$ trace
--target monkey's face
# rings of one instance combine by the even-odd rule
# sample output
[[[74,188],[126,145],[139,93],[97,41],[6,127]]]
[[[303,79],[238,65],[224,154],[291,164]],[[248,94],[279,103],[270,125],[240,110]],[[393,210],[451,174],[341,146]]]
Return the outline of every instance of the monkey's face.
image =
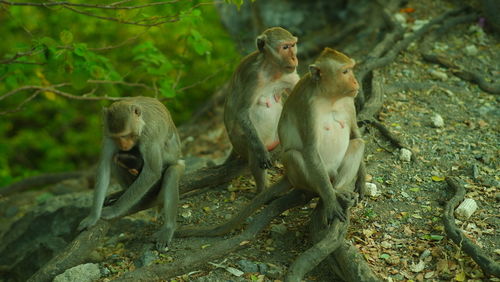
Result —
[[[294,38],[293,40],[287,41],[282,42],[276,46],[277,50],[276,50],[279,55],[279,64],[287,73],[291,73],[295,71],[297,66],[298,66],[298,60],[296,55],[297,53],[297,40]]]
[[[346,64],[340,67],[338,70],[336,75],[339,82],[340,92],[347,96],[356,97],[359,90],[359,85],[354,75],[353,71],[354,63],[349,63],[351,64]]]
[[[118,148],[123,151],[128,151],[132,149],[136,144],[138,140],[138,135],[134,133],[130,132],[125,132],[118,134],[114,134],[110,136],[113,140]]]

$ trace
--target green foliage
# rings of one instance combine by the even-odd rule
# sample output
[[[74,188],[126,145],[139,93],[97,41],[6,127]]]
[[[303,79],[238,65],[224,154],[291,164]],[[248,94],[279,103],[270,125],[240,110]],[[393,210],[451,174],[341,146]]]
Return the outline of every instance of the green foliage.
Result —
[[[108,21],[76,13],[62,7],[50,8],[23,6],[6,6],[0,13],[0,31],[4,44],[0,44],[0,86],[0,97],[9,92],[24,86],[56,87],[57,90],[77,96],[89,95],[115,97],[140,95],[158,97],[166,104],[178,125],[189,118],[195,109],[228,79],[239,57],[231,40],[222,27],[214,7],[210,5],[198,5],[200,1],[181,1],[177,3],[127,10],[86,9],[86,11],[101,17],[115,18],[117,21]],[[42,172],[70,170],[87,167],[97,161],[101,135],[100,120],[101,108],[110,104],[105,101],[84,101],[66,98],[50,90],[36,92],[32,89],[18,92],[4,99],[0,98],[0,112],[12,111],[25,103],[21,110],[13,113],[0,115],[0,187],[17,179]],[[162,21],[166,23],[151,27],[144,27],[122,22],[133,22],[143,24],[154,24]],[[156,2],[151,0],[126,2],[130,6]],[[80,0],[71,2],[104,4],[103,1],[86,1]]]

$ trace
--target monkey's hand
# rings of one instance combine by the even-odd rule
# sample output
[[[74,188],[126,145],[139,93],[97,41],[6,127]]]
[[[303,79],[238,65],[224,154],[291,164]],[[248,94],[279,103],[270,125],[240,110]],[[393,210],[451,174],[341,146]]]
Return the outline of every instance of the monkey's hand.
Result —
[[[81,221],[79,225],[77,230],[80,231],[84,230],[96,224],[96,223],[99,219],[99,218],[92,215],[89,215]]]
[[[348,209],[353,206],[356,198],[356,193],[350,191],[342,190],[337,190],[334,195],[334,199],[330,200],[328,204],[325,204],[325,218],[328,225],[332,224],[335,218],[337,218],[342,221],[346,221],[348,214]]]
[[[270,169],[273,165],[269,152],[263,148],[259,150],[257,150],[256,154],[257,160],[259,164],[260,168],[265,169]]]

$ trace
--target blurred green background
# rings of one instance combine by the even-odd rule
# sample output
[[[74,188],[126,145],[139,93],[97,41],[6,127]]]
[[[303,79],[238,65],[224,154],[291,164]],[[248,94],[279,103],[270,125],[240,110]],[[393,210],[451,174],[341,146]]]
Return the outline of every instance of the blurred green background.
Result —
[[[50,91],[23,90],[6,97],[10,91],[27,86],[50,86],[62,84],[57,90],[79,96],[109,96],[113,97],[142,95],[160,98],[171,112],[177,125],[188,119],[193,111],[214,93],[228,78],[240,58],[233,42],[220,23],[216,9],[212,4],[202,4],[198,1],[181,1],[169,4],[126,10],[58,6],[44,7],[0,5],[0,33],[2,41],[0,45],[0,187],[28,176],[46,172],[68,171],[88,167],[97,162],[101,135],[100,113],[103,106],[110,105],[110,101],[92,101],[67,98]],[[124,6],[141,5],[160,1],[124,1]],[[105,5],[116,1],[71,1],[95,5]],[[135,24],[159,24],[151,27],[140,26]],[[97,17],[112,18],[116,20],[105,20]],[[83,15],[81,11],[94,15]]]

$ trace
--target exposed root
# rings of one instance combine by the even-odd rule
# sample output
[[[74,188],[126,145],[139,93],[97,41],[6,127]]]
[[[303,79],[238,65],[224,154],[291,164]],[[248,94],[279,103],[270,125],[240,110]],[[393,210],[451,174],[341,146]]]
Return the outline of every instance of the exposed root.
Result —
[[[331,270],[335,277],[332,281],[351,281],[370,282],[381,281],[371,270],[363,255],[358,251],[359,250],[343,237],[338,237],[339,245],[324,261]],[[319,202],[311,217],[310,229],[311,239],[313,242],[317,242],[327,237],[325,235],[328,230],[320,216],[323,212],[322,210],[323,206],[321,202]],[[343,226],[343,228],[347,229],[348,225]],[[344,234],[346,231],[342,231]]]
[[[493,94],[500,94],[500,83],[490,83],[484,78],[485,76],[483,73],[473,72],[467,70],[450,61],[449,59],[442,55],[432,54],[429,53],[425,54],[423,52],[422,56],[425,60],[432,63],[436,63],[447,68],[456,76],[462,79],[476,84],[484,91]]]
[[[258,233],[269,224],[272,219],[280,214],[284,211],[294,207],[307,203],[310,199],[301,192],[294,190],[275,200],[253,219],[246,229],[240,234],[231,238],[219,242],[212,247],[195,252],[172,263],[168,264],[160,264],[143,267],[131,272],[126,273],[116,281],[151,281],[162,280],[183,274],[193,270],[204,264],[208,261],[218,258],[232,251],[249,244],[249,241],[253,240]]]
[[[465,193],[465,188],[458,183],[457,179],[449,177],[446,178],[447,185],[454,190],[454,196],[446,203],[443,218],[443,222],[447,236],[460,247],[460,249],[470,256],[480,267],[486,275],[492,275],[496,277],[500,277],[500,264],[496,262],[486,255],[483,251],[461,232],[455,223],[454,212],[455,207],[464,199]]]
[[[101,220],[91,228],[81,233],[59,253],[55,256],[34,274],[30,278],[28,281],[38,282],[43,281],[51,281],[57,275],[63,272],[67,269],[81,264],[85,262],[90,254],[94,249],[97,246],[102,242],[106,235],[112,222]]]
[[[259,194],[235,216],[227,222],[214,227],[196,228],[190,227],[180,228],[175,232],[175,236],[180,237],[189,237],[196,236],[209,237],[220,236],[228,233],[239,226],[244,223],[246,218],[253,214],[258,209],[274,198],[287,191],[291,188],[289,181],[284,177],[279,181],[268,189]]]
[[[38,175],[26,178],[20,181],[0,188],[0,196],[7,196],[16,193],[22,192],[33,188],[40,187],[53,184],[69,179],[77,178],[90,177],[91,173],[88,171],[76,171],[72,172],[50,173]]]

